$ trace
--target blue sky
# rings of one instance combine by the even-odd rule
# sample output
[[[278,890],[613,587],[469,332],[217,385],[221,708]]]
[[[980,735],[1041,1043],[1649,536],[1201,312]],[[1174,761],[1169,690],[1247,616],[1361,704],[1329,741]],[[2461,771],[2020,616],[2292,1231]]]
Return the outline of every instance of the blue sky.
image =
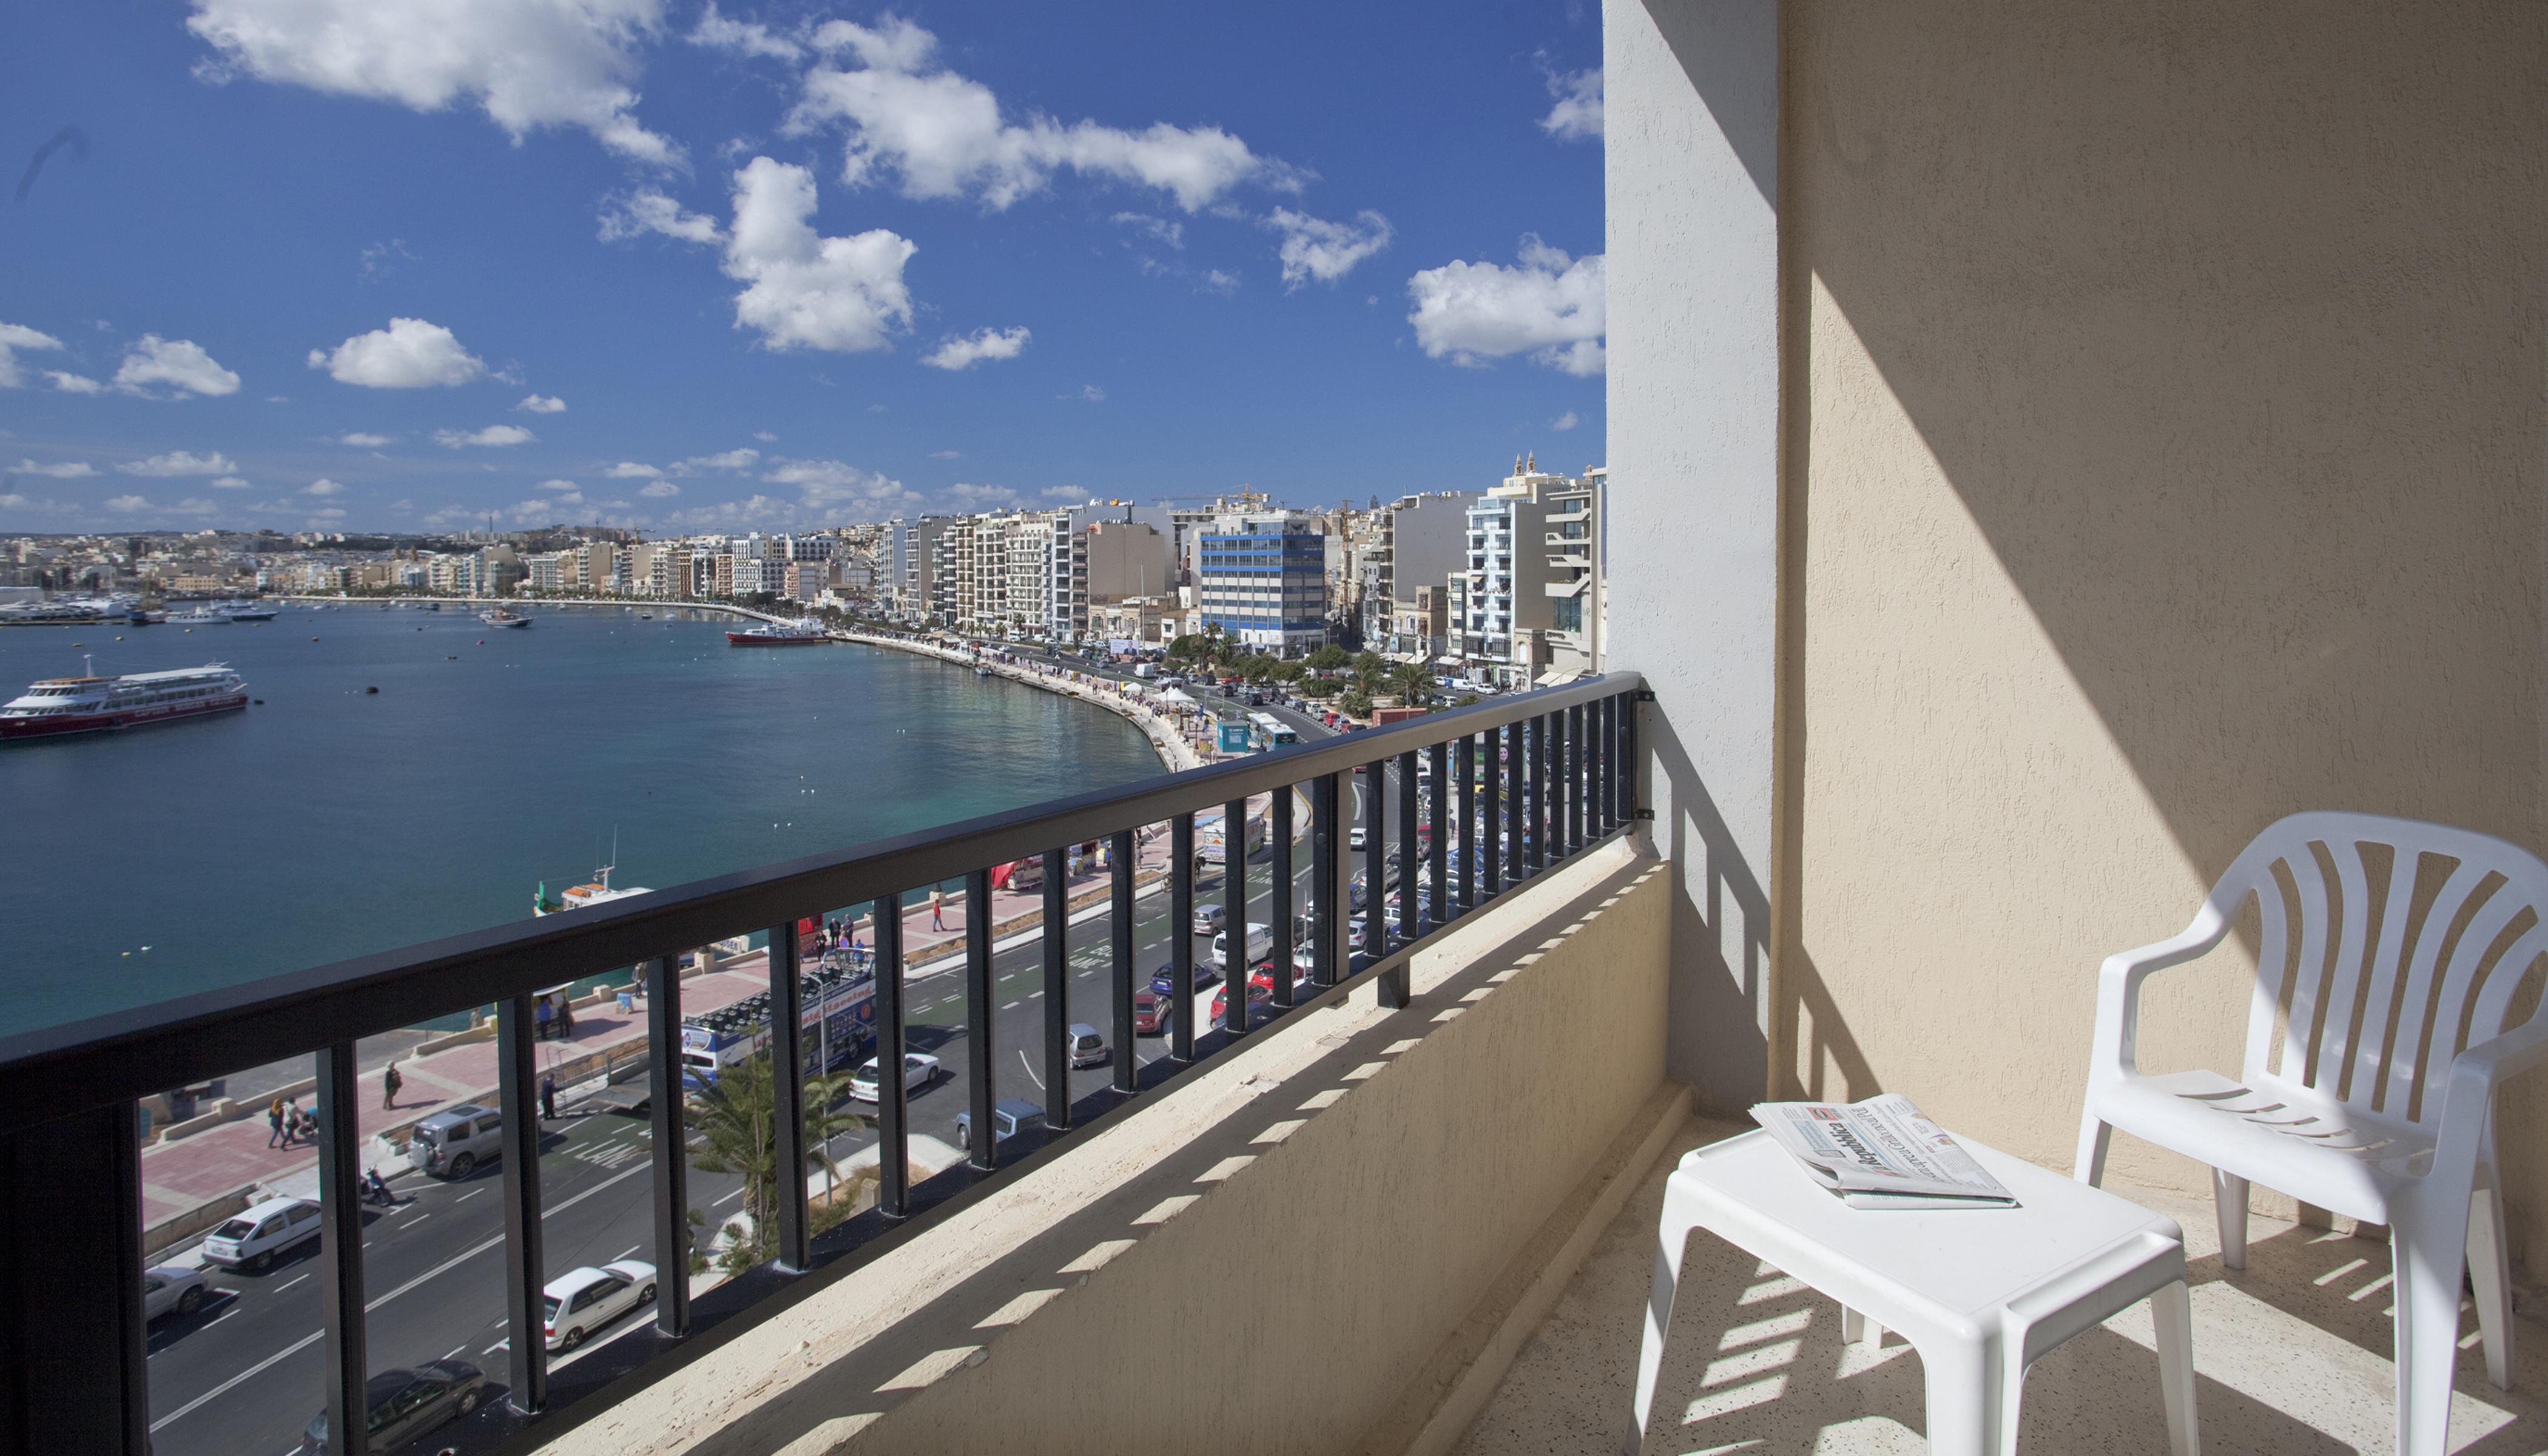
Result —
[[[1525,449],[1567,469],[1599,461],[1602,428],[1597,8],[1585,3],[1465,7],[1101,5],[845,6],[642,0],[92,0],[13,9],[0,166],[25,186],[0,223],[0,532],[197,526],[378,529],[602,520],[667,530],[814,524],[1104,496],[1150,500],[1252,486],[1297,504],[1489,485]]]

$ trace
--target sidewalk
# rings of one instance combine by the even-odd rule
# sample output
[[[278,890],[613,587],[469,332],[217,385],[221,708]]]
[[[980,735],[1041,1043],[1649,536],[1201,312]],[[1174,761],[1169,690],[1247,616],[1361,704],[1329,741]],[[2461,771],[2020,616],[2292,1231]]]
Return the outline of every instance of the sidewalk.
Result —
[[[315,1164],[317,1153],[312,1145],[268,1146],[271,1132],[261,1109],[254,1116],[141,1149],[140,1164],[142,1222],[146,1231],[252,1184],[269,1184]],[[360,1076],[361,1110],[358,1127],[368,1137],[401,1129],[437,1110],[479,1099],[492,1102],[498,1082],[498,1047],[490,1038],[400,1061],[404,1084],[397,1109],[384,1109],[379,1102],[380,1076],[368,1070]],[[537,1044],[542,1067],[625,1046],[633,1050],[644,1046],[643,1015],[624,1016],[597,1007],[577,1019],[573,1038]],[[684,1011],[712,1010],[768,988],[764,957],[757,956],[682,982],[682,991]],[[311,1110],[316,1101],[305,1095],[300,1106]]]

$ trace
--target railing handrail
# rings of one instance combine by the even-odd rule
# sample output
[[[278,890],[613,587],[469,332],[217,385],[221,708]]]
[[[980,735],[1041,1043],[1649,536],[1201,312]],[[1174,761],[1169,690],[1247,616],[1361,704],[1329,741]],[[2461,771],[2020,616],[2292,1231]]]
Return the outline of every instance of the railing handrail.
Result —
[[[796,921],[811,907],[854,907],[1000,864],[1206,809],[1640,688],[1639,675],[1615,672],[1347,735],[696,881],[633,898],[279,974],[0,1039],[0,1135],[447,1015],[665,955]]]

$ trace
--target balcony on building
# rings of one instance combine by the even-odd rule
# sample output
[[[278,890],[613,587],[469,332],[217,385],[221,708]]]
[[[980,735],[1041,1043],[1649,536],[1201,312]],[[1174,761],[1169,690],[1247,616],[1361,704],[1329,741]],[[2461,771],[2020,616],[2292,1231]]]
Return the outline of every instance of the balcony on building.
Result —
[[[1684,1152],[1741,1131],[1760,1100],[1907,1094],[1947,1128],[2056,1171],[2070,1170],[2103,956],[2176,933],[2240,847],[2286,813],[2335,807],[2457,824],[2539,851],[2548,835],[2548,13],[2531,4],[1982,8],[1930,0],[1852,8],[1738,0],[1604,0],[1607,289],[1606,676],[1418,721],[1390,747],[1609,702],[1612,802],[1550,859],[1367,977],[1320,996],[897,1225],[873,1213],[797,1271],[758,1270],[682,1338],[640,1329],[533,1415],[492,1410],[453,1448],[607,1456],[665,1453],[1833,1451],[1923,1450],[1923,1366],[1904,1344],[1845,1344],[1837,1306],[1702,1234],[1689,1248],[1651,1422],[1628,1418],[1664,1177]],[[16,1271],[0,1284],[0,1452],[148,1449],[137,1307],[113,1296],[138,1245],[30,1237],[43,1228],[131,1228],[132,1167],[107,1155],[145,1074],[109,1054],[138,1033],[95,1028],[89,1043],[0,1047],[1,1152],[46,1174],[0,1187]],[[2122,1138],[2106,1184],[2186,1229],[2202,1436],[2213,1452],[2392,1450],[2389,1244],[2259,1186],[2245,1269],[2222,1263],[2204,1168]],[[2482,1456],[2548,1449],[2548,1071],[2508,1082],[2495,1110],[2519,1310],[2511,1390],[2491,1384],[2467,1324],[2449,1448]],[[2145,1309],[2084,1333],[2035,1366],[2019,1451],[2107,1454],[2164,1446]],[[2140,1032],[2144,1069],[2237,1065],[2255,944],[2245,933],[2167,979]],[[546,984],[520,943],[492,941],[434,963],[473,989]],[[787,875],[869,885],[849,860],[717,889],[771,924],[803,914]],[[890,846],[919,874],[969,872],[998,834],[977,824]],[[378,990],[294,984],[287,1018],[318,1042]],[[579,953],[600,965],[671,953],[631,911]],[[1099,795],[1052,812],[1057,840],[1113,832],[1129,811]],[[1495,659],[1510,648],[1507,614],[1472,610],[1464,634]],[[47,1069],[90,1066],[116,1101],[91,1104]]]

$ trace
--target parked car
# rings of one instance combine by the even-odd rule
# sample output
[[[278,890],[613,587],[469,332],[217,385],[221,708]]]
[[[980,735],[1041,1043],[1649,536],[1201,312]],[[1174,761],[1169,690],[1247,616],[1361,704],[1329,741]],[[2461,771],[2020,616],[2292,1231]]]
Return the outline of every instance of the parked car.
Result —
[[[213,1293],[202,1269],[171,1265],[145,1267],[142,1277],[142,1295],[146,1321],[170,1313],[191,1315],[200,1310]]]
[[[219,1227],[203,1244],[203,1259],[224,1268],[259,1272],[270,1267],[282,1253],[318,1237],[320,1229],[319,1206],[312,1200],[284,1197],[260,1202]]]
[[[475,1410],[485,1399],[486,1377],[477,1367],[457,1360],[441,1360],[413,1367],[387,1370],[369,1377],[365,1389],[370,1450],[388,1452]],[[323,1409],[308,1423],[300,1450],[303,1456],[320,1456],[329,1450],[327,1416]]]
[[[1193,916],[1193,933],[1199,936],[1215,935],[1227,925],[1227,907],[1219,903],[1208,903],[1196,906]]]
[[[629,1258],[598,1267],[582,1266],[550,1282],[543,1291],[545,1343],[550,1351],[570,1350],[582,1344],[587,1337],[629,1312],[653,1301],[657,1294],[656,1267],[650,1263]]]
[[[1070,1066],[1075,1069],[1106,1064],[1113,1055],[1103,1037],[1094,1027],[1081,1023],[1072,1023],[1066,1030],[1065,1038]]]
[[[1273,987],[1270,975],[1259,974],[1250,976],[1248,990],[1248,1002],[1251,1022],[1255,1020],[1258,1009],[1270,1007],[1273,997]],[[1222,1026],[1227,1018],[1227,986],[1213,995],[1209,1008],[1209,1025]]]
[[[1244,956],[1251,963],[1271,955],[1272,950],[1271,926],[1263,923],[1251,922],[1246,925],[1244,933]],[[1213,960],[1222,965],[1228,965],[1230,958],[1227,931],[1215,936],[1213,947]]]
[[[1170,1009],[1172,1004],[1169,992],[1143,988],[1136,991],[1134,999],[1134,1016],[1136,1035],[1140,1036],[1164,1035],[1167,1029]]]
[[[997,1138],[1008,1138],[1024,1129],[1042,1122],[1043,1110],[1038,1104],[1022,1099],[1000,1099],[994,1106],[992,1120]],[[972,1117],[969,1110],[957,1116],[956,1125],[959,1147],[969,1149],[972,1136]]]
[[[941,1058],[927,1053],[906,1052],[903,1061],[905,1092],[915,1091],[930,1085],[941,1071]],[[855,1100],[872,1103],[878,1100],[878,1059],[871,1057],[855,1070],[850,1083],[849,1095]]]
[[[410,1165],[427,1174],[446,1178],[466,1178],[481,1162],[494,1161],[501,1155],[502,1133],[501,1116],[498,1111],[473,1104],[465,1104],[430,1116],[418,1123],[410,1136],[408,1152]]]

